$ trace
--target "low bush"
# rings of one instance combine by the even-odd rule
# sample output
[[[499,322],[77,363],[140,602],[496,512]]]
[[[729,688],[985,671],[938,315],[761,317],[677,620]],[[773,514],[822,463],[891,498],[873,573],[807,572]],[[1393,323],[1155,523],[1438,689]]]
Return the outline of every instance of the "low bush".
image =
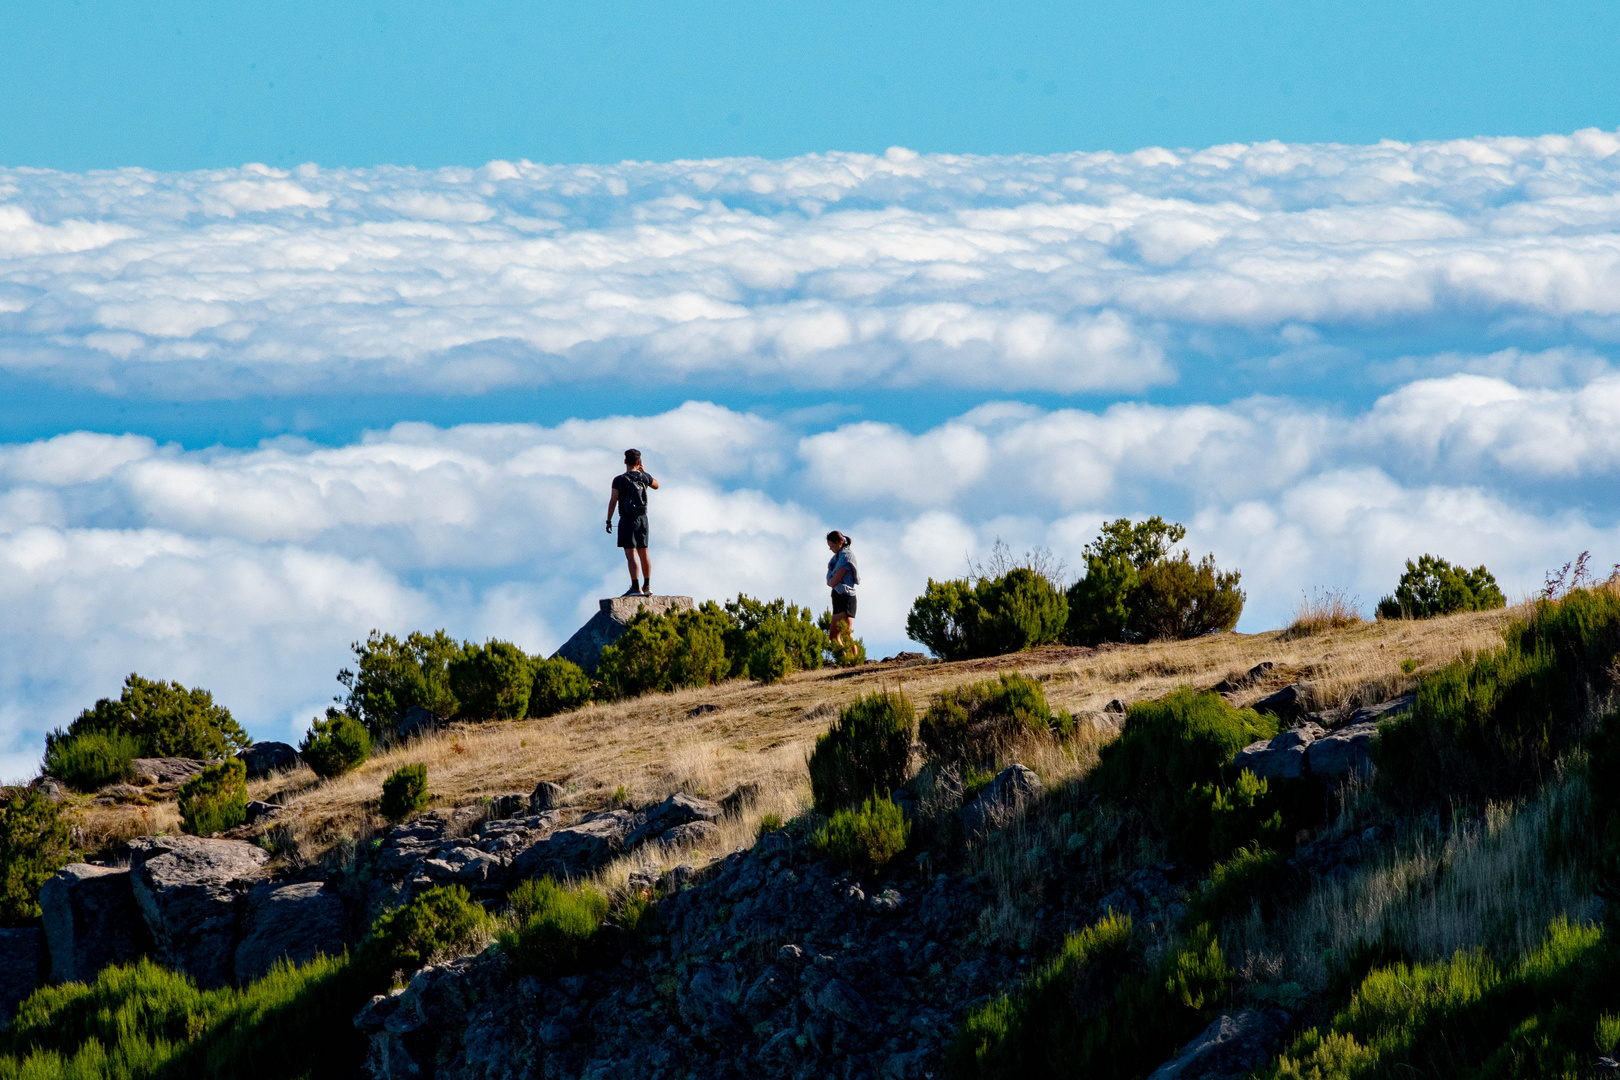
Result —
[[[372,992],[359,983],[345,958],[320,958],[296,968],[282,963],[262,979],[245,987],[200,991],[188,977],[148,961],[103,969],[93,982],[40,988],[21,1004],[10,1029],[0,1035],[0,1078],[6,1080],[178,1080],[227,1076],[255,1080],[347,1078],[361,1074],[366,1042],[351,1020]]]
[[[859,870],[876,871],[904,851],[910,839],[911,830],[900,808],[887,797],[869,797],[856,809],[841,809],[834,812],[816,838],[816,847],[834,861]]]
[[[47,735],[43,771],[80,791],[93,791],[111,783],[133,779],[131,763],[134,758],[142,756],[143,746],[139,737],[120,731],[82,730],[77,735],[58,730]]]
[[[924,593],[916,598],[907,619],[907,634],[944,660],[955,660],[1001,655],[1059,641],[1068,620],[1068,602],[1060,588],[1033,566],[1015,566],[996,576],[938,582],[929,579]]]
[[[1329,1024],[1302,1034],[1272,1067],[1259,1074],[1269,1080],[1346,1080],[1384,1076],[1573,1077],[1589,1075],[1595,1053],[1614,1049],[1600,1045],[1616,1032],[1611,1017],[1620,1006],[1620,982],[1613,977],[1620,950],[1597,928],[1554,921],[1541,948],[1506,967],[1482,952],[1458,952],[1448,960],[1412,965],[1400,963],[1372,970]]]
[[[1581,745],[1596,728],[1596,719],[1615,687],[1615,662],[1620,653],[1620,591],[1608,586],[1570,590],[1560,599],[1538,601],[1526,617],[1513,619],[1504,631],[1502,648],[1453,661],[1422,682],[1412,709],[1382,725],[1373,751],[1382,790],[1402,806],[1444,805],[1457,800],[1472,803],[1527,794],[1550,776],[1555,762]]]
[[[1216,693],[1183,688],[1157,700],[1131,706],[1121,736],[1103,748],[1090,781],[1093,790],[1117,803],[1138,808],[1164,833],[1174,854],[1202,866],[1225,858],[1236,848],[1258,840],[1270,845],[1288,833],[1296,801],[1304,802],[1301,791],[1280,789],[1247,773],[1232,775],[1228,766],[1240,748],[1276,734],[1276,717],[1249,709],[1237,710]]]
[[[90,732],[128,735],[139,742],[143,754],[207,759],[222,758],[251,746],[252,740],[223,706],[216,705],[209,690],[183,687],[180,683],[146,679],[133,673],[127,677],[119,699],[101,699],[75,719],[67,731],[71,737]]]
[[[70,826],[63,816],[61,807],[35,788],[0,789],[0,926],[25,925],[41,915],[37,900],[41,885],[60,868],[73,860]]]
[[[919,736],[932,762],[972,766],[997,766],[1030,739],[1050,735],[1063,721],[1053,716],[1039,681],[1017,673],[1003,673],[996,678],[954,687],[938,695],[929,706],[919,723]]]
[[[184,831],[193,835],[207,836],[236,827],[246,821],[246,765],[241,759],[232,757],[209,765],[181,786],[179,792],[178,807]]]
[[[1187,942],[1157,965],[1150,963],[1129,916],[1110,913],[1099,922],[1067,938],[1057,956],[1026,977],[1016,990],[970,1011],[946,1052],[946,1074],[958,1080],[1041,1080],[1077,1076],[1107,1080],[1133,1080],[1150,1072],[1207,1023],[1228,980],[1224,958],[1208,927],[1197,927]]]
[[[463,653],[464,647],[441,629],[431,634],[411,633],[403,641],[374,629],[363,644],[356,642],[351,646],[356,658],[355,669],[343,669],[337,677],[348,693],[341,702],[345,711],[361,720],[375,739],[393,735],[399,718],[412,706],[424,707],[436,716],[449,717],[460,712],[460,704],[450,686],[449,665]]]
[[[1380,600],[1377,610],[1378,618],[1429,618],[1461,612],[1502,608],[1506,601],[1493,576],[1483,565],[1467,571],[1431,554],[1423,554],[1416,563],[1409,560],[1394,592]]]
[[[379,916],[356,952],[356,961],[368,986],[397,985],[434,960],[463,955],[479,947],[487,937],[489,917],[460,885],[430,887],[402,906]]]
[[[1189,903],[1188,916],[1193,923],[1208,923],[1218,926],[1230,919],[1241,919],[1257,906],[1265,914],[1269,914],[1285,890],[1290,879],[1287,861],[1279,852],[1261,847],[1258,842],[1232,851],[1228,859],[1214,865],[1209,876],[1196,892]]]
[[[570,974],[589,968],[595,960],[595,937],[608,912],[608,901],[602,893],[587,885],[561,886],[550,877],[525,881],[511,892],[509,914],[511,926],[500,932],[497,939],[509,966],[517,974],[533,974],[547,977]]]
[[[1141,641],[1190,638],[1236,626],[1246,597],[1240,587],[1241,573],[1219,570],[1210,554],[1195,564],[1187,551],[1173,552],[1171,547],[1185,537],[1185,527],[1154,517],[1138,524],[1123,518],[1104,524],[1097,538],[1084,548],[1085,575],[1067,590],[1068,620],[1062,639],[1072,644],[1092,645],[1108,641]]]
[[[381,814],[392,821],[399,821],[426,808],[429,796],[426,764],[415,763],[402,766],[391,773],[383,782],[380,805]]]
[[[481,645],[465,644],[460,654],[449,662],[448,671],[450,689],[460,704],[459,714],[474,719],[512,720],[522,718],[527,712],[534,676],[529,658],[521,649],[511,643],[492,639]]]
[[[549,716],[579,708],[591,701],[591,680],[578,665],[564,658],[543,659],[536,657],[531,660],[533,679],[528,704],[528,716],[537,718]]]
[[[732,675],[743,675],[769,682],[797,670],[814,670],[822,667],[824,635],[807,609],[780,598],[766,602],[739,593],[736,600],[727,602],[724,609],[729,623],[724,635],[726,653],[730,661]]]
[[[302,758],[318,776],[329,779],[343,774],[363,764],[370,756],[373,742],[367,729],[359,720],[328,707],[326,718],[314,720],[299,748]]]
[[[842,709],[829,730],[818,738],[808,763],[813,799],[817,811],[830,816],[834,811],[858,805],[872,795],[887,795],[905,782],[911,741],[915,725],[915,710],[903,693],[878,692],[864,696]]]
[[[636,613],[622,637],[602,651],[596,674],[606,693],[613,697],[628,697],[691,686],[710,685],[732,674],[733,663],[727,654],[726,635],[733,625],[730,616],[711,601],[692,611],[658,615],[645,610]]]

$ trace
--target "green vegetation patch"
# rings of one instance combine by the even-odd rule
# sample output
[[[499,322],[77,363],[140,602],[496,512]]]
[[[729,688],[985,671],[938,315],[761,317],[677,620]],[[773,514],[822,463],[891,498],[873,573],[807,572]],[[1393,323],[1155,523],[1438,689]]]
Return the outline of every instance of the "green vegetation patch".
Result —
[[[64,819],[60,806],[36,789],[0,789],[0,926],[24,925],[41,916],[37,895],[43,883],[59,869],[74,859],[69,822]]]
[[[410,707],[421,706],[440,718],[455,715],[461,707],[450,687],[449,665],[462,654],[463,646],[441,629],[431,634],[411,633],[403,641],[373,629],[364,644],[356,642],[351,647],[356,659],[355,668],[339,671],[338,680],[349,691],[343,702],[345,711],[361,720],[375,739],[392,733],[400,716]]]
[[[130,778],[129,760],[141,756],[167,756],[207,759],[222,758],[251,746],[251,739],[224,707],[216,704],[209,690],[144,678],[132,672],[126,679],[119,699],[101,699],[78,716],[65,732],[59,729],[47,736],[46,772],[81,790],[92,790],[107,783]]]
[[[497,935],[501,950],[514,973],[548,976],[564,975],[584,970],[594,963],[596,935],[608,913],[608,901],[601,892],[587,885],[562,886],[548,876],[523,882],[511,893],[509,913],[511,926]]]
[[[448,678],[451,691],[459,703],[459,713],[473,719],[486,720],[509,720],[521,718],[527,713],[534,677],[530,659],[520,648],[511,643],[492,639],[481,645],[466,643],[448,665]]]
[[[528,716],[533,717],[546,717],[578,708],[590,702],[592,691],[590,678],[578,665],[564,658],[543,659],[536,657],[530,659],[533,678],[528,704]]]
[[[1469,571],[1430,554],[1423,554],[1416,563],[1409,559],[1393,594],[1383,597],[1378,604],[1377,613],[1380,619],[1405,618],[1429,618],[1461,612],[1502,608],[1507,603],[1493,576],[1483,564]]]
[[[1030,739],[1055,734],[1072,734],[1073,719],[1063,714],[1054,717],[1039,681],[1017,673],[1003,673],[996,678],[955,687],[939,694],[924,713],[919,726],[919,736],[931,760],[941,764],[995,767]]]
[[[430,797],[426,765],[419,763],[403,765],[390,774],[383,782],[380,803],[381,813],[391,821],[399,821],[426,808]]]
[[[1237,624],[1245,600],[1239,571],[1220,571],[1210,554],[1194,564],[1187,550],[1171,550],[1185,537],[1186,527],[1154,517],[1137,524],[1124,517],[1103,525],[1097,538],[1084,548],[1085,573],[1067,592],[1067,623],[1062,636],[1069,644],[1090,645],[1111,641],[1136,642],[1197,637],[1215,630],[1228,630]]]
[[[815,839],[816,847],[834,861],[860,870],[877,871],[905,850],[910,839],[911,828],[900,808],[888,798],[874,796],[866,799],[859,808],[848,808],[835,811]]]
[[[372,739],[366,727],[357,719],[328,707],[326,718],[315,720],[299,747],[302,758],[318,776],[330,779],[350,771],[362,764],[369,758],[372,748]]]
[[[843,709],[828,731],[819,737],[807,764],[816,811],[829,815],[840,809],[856,806],[872,795],[887,795],[905,782],[910,746],[915,726],[915,708],[902,692],[882,692],[865,695]]]
[[[368,985],[386,986],[408,976],[437,958],[467,954],[484,940],[488,929],[488,916],[461,885],[435,886],[423,892],[404,905],[378,917],[357,953],[356,960]]]
[[[178,808],[185,832],[195,835],[207,836],[236,827],[246,821],[246,764],[239,758],[233,757],[207,766],[198,774],[183,784],[179,791]]]
[[[908,636],[926,646],[935,655],[947,661],[1001,655],[1059,641],[1069,618],[1068,602],[1058,585],[1034,566],[1015,566],[998,575],[936,582],[930,578],[923,594],[915,599],[906,622]]]
[[[121,731],[82,730],[76,734],[58,731],[47,734],[43,771],[79,791],[93,791],[112,783],[130,781],[133,777],[132,760],[143,755],[144,745],[140,737]]]

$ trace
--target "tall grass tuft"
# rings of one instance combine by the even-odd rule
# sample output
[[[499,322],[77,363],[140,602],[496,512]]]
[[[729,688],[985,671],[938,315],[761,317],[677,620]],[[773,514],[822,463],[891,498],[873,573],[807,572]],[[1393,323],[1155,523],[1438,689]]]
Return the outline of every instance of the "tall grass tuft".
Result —
[[[1293,620],[1281,636],[1280,640],[1290,640],[1349,628],[1363,624],[1358,598],[1349,596],[1342,588],[1318,589],[1312,594],[1302,596],[1295,609]]]
[[[144,753],[144,743],[139,737],[119,731],[85,730],[74,735],[59,731],[48,735],[42,771],[79,791],[94,791],[108,784],[133,779],[132,760]]]

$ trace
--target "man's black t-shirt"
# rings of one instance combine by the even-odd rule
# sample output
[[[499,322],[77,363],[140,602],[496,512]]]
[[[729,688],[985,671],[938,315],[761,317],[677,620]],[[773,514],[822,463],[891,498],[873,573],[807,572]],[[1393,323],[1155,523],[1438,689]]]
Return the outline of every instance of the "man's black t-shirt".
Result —
[[[612,487],[618,494],[619,499],[618,504],[621,521],[642,516],[647,512],[647,489],[653,478],[643,470],[637,469],[617,476],[612,482]]]

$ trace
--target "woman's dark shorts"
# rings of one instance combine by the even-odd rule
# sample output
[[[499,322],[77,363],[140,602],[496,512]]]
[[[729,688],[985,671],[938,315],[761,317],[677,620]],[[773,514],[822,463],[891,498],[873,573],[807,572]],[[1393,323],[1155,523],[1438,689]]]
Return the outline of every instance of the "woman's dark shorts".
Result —
[[[852,594],[833,592],[832,597],[832,615],[838,615],[842,614],[851,619],[856,618],[857,597]]]
[[[617,544],[618,548],[648,548],[649,527],[647,515],[642,515],[635,518],[621,518],[618,525]]]

